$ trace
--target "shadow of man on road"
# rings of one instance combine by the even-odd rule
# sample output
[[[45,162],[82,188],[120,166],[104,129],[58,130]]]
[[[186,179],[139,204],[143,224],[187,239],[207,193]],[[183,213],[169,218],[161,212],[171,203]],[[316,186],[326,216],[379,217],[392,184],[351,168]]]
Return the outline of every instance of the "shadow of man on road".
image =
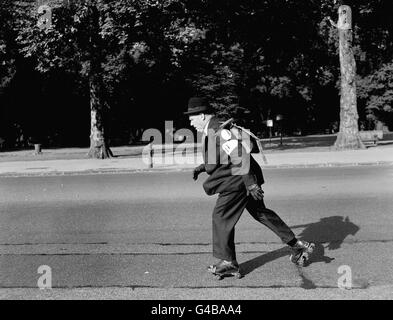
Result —
[[[348,217],[336,216],[321,218],[319,222],[300,225],[291,226],[291,229],[295,229],[304,228],[298,236],[298,240],[304,240],[310,242],[314,242],[316,245],[313,255],[308,264],[319,262],[329,263],[335,259],[325,255],[325,249],[334,250],[339,249],[347,236],[350,235],[355,235],[360,229],[359,227],[350,221]],[[290,254],[290,250],[288,247],[284,247],[277,250],[272,251],[245,262],[240,265],[243,274],[245,275],[267,263]]]

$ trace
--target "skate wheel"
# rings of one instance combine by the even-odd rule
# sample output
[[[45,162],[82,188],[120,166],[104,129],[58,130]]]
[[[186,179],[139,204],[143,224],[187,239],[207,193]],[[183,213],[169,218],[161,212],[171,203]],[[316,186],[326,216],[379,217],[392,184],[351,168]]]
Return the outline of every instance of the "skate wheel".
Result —
[[[305,263],[307,260],[308,259],[304,256],[300,257],[300,258],[297,263],[298,266],[303,267]]]
[[[224,278],[220,275],[215,275],[215,280],[218,280],[219,281],[223,279]]]
[[[243,277],[241,273],[237,273],[233,275],[238,279],[241,279]]]

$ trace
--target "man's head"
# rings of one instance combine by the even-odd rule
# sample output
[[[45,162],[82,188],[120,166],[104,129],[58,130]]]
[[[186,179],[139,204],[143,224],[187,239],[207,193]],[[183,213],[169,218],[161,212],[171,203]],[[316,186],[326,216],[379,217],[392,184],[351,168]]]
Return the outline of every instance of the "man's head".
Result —
[[[189,114],[190,123],[198,132],[202,132],[206,125],[208,123],[212,116],[211,114],[207,114],[201,113],[202,114],[190,115]]]
[[[191,125],[196,128],[197,131],[202,132],[206,125],[209,121],[213,115],[212,116],[212,111],[206,100],[204,98],[194,97],[189,100],[188,105],[188,111],[184,113],[189,116],[190,122]]]

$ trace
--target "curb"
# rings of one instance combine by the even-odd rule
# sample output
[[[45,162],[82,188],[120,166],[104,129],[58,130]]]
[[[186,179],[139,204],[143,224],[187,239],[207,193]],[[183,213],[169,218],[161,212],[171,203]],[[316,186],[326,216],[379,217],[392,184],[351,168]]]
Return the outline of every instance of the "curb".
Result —
[[[58,176],[90,175],[103,174],[125,174],[146,173],[183,172],[192,171],[194,168],[167,168],[163,168],[129,169],[111,169],[107,170],[103,169],[75,171],[54,171],[44,172],[24,173],[18,172],[0,173],[0,178],[19,177],[35,177]],[[291,164],[269,165],[263,165],[261,169],[293,169],[300,168],[298,169],[315,168],[343,167],[360,166],[393,166],[393,161],[378,161],[374,162],[370,162],[332,163],[301,164]]]
[[[263,169],[267,169],[272,168],[270,169],[291,168],[313,168],[334,167],[339,167],[360,166],[372,166],[393,165],[393,161],[377,161],[373,162],[350,162],[346,163],[336,162],[326,163],[304,164],[290,164],[272,165],[268,165],[262,166]]]

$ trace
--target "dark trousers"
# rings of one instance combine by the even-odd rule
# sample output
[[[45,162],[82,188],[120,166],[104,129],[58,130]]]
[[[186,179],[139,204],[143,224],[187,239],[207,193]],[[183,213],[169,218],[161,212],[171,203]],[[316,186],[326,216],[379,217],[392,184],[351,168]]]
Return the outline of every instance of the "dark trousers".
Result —
[[[241,191],[219,194],[213,213],[213,256],[219,259],[230,260],[236,260],[235,241],[234,243],[235,231],[235,226],[245,208],[251,214],[253,218],[267,227],[275,233],[285,244],[296,238],[291,229],[287,226],[275,212],[265,207],[264,200],[258,201],[254,200],[251,195],[247,195],[247,191],[245,189]]]

